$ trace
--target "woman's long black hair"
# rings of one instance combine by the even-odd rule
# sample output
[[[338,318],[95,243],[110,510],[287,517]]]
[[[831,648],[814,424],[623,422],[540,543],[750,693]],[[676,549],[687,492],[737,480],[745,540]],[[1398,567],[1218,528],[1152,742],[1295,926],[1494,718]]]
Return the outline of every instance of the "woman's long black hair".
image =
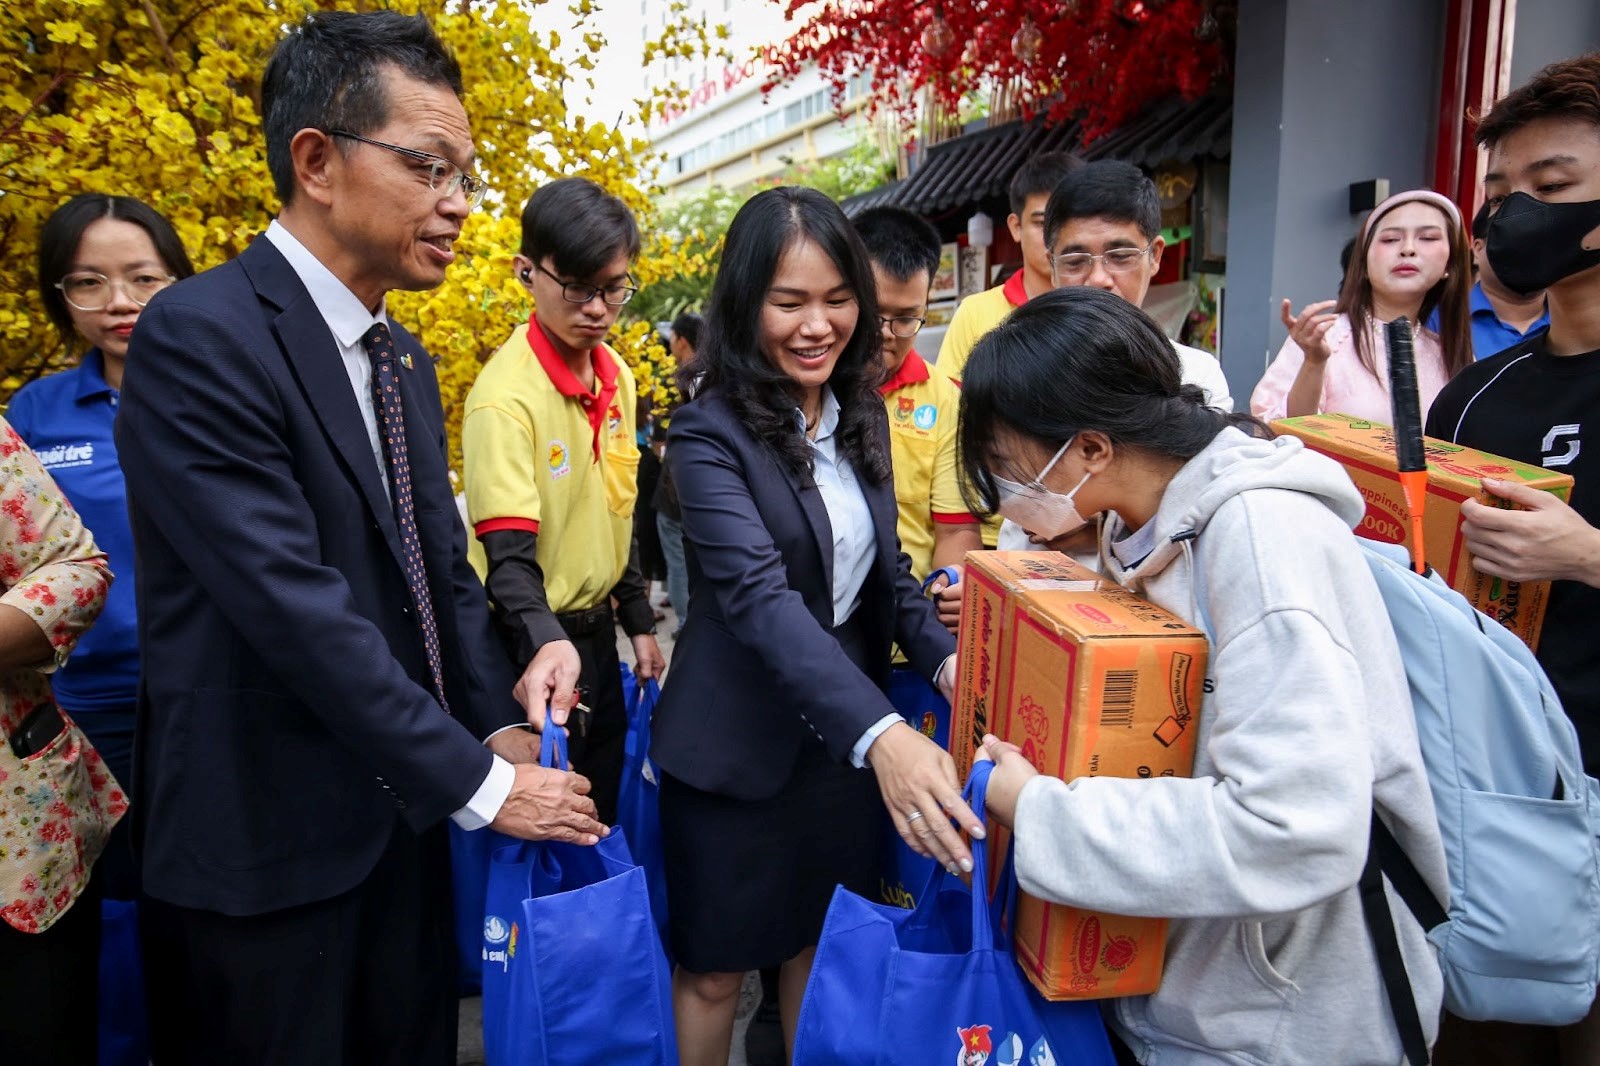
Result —
[[[682,387],[702,393],[715,389],[724,395],[738,417],[783,466],[796,473],[811,469],[812,452],[794,414],[796,403],[790,378],[770,363],[760,346],[760,319],[782,252],[808,238],[828,255],[853,293],[860,317],[827,383],[840,405],[839,450],[861,476],[873,483],[885,483],[892,475],[885,430],[885,408],[877,387],[881,380],[880,333],[874,279],[865,249],[840,208],[822,193],[805,187],[787,186],[761,191],[742,206],[730,225],[693,365],[680,373]]]
[[[994,474],[1025,482],[1038,474],[1036,470],[991,471],[995,432],[1002,427],[1036,441],[1053,452],[1080,431],[1094,429],[1107,435],[1115,444],[1185,461],[1202,451],[1226,425],[1235,425],[1256,436],[1271,437],[1271,431],[1256,419],[1208,408],[1201,387],[1183,382],[1181,364],[1171,342],[1144,312],[1112,293],[1087,287],[1069,287],[1041,294],[1017,310],[976,344],[963,372],[959,425],[960,456],[970,505],[982,513],[994,513],[999,500]]]

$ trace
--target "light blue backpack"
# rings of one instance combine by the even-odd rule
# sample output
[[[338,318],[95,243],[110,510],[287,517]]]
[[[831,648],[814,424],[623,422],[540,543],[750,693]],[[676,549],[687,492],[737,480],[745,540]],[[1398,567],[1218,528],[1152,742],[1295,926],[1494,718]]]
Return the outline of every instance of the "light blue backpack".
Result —
[[[1417,1066],[1427,1063],[1428,1053],[1382,881],[1386,876],[1439,951],[1446,1009],[1463,1018],[1554,1025],[1574,1023],[1586,1016],[1600,982],[1600,784],[1583,773],[1575,730],[1532,652],[1508,630],[1479,612],[1432,571],[1425,577],[1413,572],[1405,549],[1357,537],[1386,607],[1406,671],[1420,744],[1444,846],[1451,890],[1448,908],[1439,901],[1374,811],[1369,856],[1360,884],[1364,913],[1407,1058]],[[1205,629],[1214,632],[1205,604],[1204,579],[1196,564],[1196,593]]]
[[[1440,906],[1382,824],[1374,819],[1374,847],[1378,865],[1422,924],[1440,955],[1447,1009],[1462,1018],[1559,1025],[1581,1020],[1594,1002],[1600,964],[1600,784],[1583,773],[1576,733],[1542,668],[1519,638],[1475,609],[1435,574],[1415,575],[1403,548],[1358,538],[1387,608],[1407,673],[1419,738],[1446,853],[1451,893],[1448,909]]]

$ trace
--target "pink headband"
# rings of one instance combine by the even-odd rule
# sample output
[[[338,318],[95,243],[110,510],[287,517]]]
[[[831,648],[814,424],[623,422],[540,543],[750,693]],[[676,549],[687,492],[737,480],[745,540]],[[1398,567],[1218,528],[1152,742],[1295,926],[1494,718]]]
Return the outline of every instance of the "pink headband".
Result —
[[[1463,221],[1459,209],[1449,198],[1437,192],[1427,189],[1416,189],[1393,194],[1377,205],[1369,214],[1363,224],[1361,238],[1364,246],[1374,222],[1393,209],[1407,202],[1422,202],[1439,208],[1444,211],[1458,231],[1463,230]]]

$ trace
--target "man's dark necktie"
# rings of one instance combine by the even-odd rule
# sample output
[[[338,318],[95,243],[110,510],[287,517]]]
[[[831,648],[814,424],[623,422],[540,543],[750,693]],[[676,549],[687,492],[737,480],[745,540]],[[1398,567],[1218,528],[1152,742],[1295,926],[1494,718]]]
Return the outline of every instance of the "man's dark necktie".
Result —
[[[400,536],[405,575],[422,635],[435,694],[441,706],[448,710],[443,682],[440,644],[416,520],[405,432],[404,410],[396,373],[396,355],[391,333],[385,323],[377,322],[363,335],[362,342],[371,357],[373,395],[386,463],[394,510]]]

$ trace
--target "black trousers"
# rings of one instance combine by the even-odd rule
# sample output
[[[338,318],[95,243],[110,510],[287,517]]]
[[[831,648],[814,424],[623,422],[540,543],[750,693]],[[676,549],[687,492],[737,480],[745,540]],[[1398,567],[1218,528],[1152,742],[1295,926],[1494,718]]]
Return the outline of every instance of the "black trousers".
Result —
[[[452,924],[448,839],[443,825],[418,836],[397,821],[388,848],[364,883],[336,898],[260,915],[240,917],[146,901],[141,909],[148,978],[153,1061],[160,1066],[455,1066],[458,994]]]
[[[0,1060],[31,1066],[82,1066],[95,1063],[97,1056],[98,966],[101,937],[100,879],[92,871],[90,881],[68,911],[43,933],[21,933],[0,919]]]
[[[616,823],[617,798],[625,755],[627,712],[622,691],[615,619],[607,609],[603,624],[568,628],[563,617],[563,623],[580,656],[580,699],[591,711],[585,735],[572,729],[569,739],[569,752],[573,770],[589,778],[592,787],[591,796],[597,805],[598,820],[607,825]]]

